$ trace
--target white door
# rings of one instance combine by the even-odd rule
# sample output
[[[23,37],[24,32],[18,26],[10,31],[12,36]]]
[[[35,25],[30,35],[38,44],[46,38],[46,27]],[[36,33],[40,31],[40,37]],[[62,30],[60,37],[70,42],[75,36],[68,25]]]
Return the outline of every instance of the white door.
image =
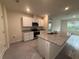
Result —
[[[4,25],[4,21],[2,13],[1,4],[0,7],[0,48],[4,46],[5,46],[5,32]]]

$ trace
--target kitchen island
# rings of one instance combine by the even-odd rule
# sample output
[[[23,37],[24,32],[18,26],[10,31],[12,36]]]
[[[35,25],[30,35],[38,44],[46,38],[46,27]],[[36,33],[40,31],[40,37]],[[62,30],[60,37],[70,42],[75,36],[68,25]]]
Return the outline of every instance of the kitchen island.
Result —
[[[55,59],[56,57],[63,48],[65,45],[65,43],[69,37],[65,34],[52,34],[42,33],[42,34],[37,37],[39,37],[37,41],[38,46],[37,50],[38,48],[38,51],[43,58],[48,59]]]

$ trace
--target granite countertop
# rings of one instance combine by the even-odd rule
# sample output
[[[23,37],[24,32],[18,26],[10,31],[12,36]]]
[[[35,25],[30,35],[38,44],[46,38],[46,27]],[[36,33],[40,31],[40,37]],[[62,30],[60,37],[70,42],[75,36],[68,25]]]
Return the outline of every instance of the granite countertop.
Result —
[[[67,35],[63,34],[50,34],[44,33],[38,36],[38,37],[49,42],[54,44],[58,46],[60,46],[64,45],[66,41],[67,41],[69,37]]]

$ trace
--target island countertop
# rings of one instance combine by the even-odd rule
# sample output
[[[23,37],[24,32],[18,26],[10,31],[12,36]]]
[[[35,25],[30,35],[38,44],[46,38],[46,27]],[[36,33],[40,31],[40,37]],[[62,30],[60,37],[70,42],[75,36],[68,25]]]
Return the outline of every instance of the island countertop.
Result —
[[[70,37],[64,34],[50,34],[44,33],[38,36],[38,37],[49,42],[54,44],[58,46],[62,46],[64,43],[65,45],[65,43],[68,39]]]

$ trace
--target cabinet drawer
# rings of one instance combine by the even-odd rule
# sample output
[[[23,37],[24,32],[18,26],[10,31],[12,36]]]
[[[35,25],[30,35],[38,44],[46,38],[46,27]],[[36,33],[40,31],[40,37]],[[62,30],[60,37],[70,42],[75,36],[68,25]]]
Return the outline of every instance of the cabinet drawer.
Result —
[[[31,34],[27,33],[24,33],[24,41],[28,41],[30,37],[28,36]]]
[[[34,40],[33,39],[33,32],[28,32],[24,33],[24,41]]]

